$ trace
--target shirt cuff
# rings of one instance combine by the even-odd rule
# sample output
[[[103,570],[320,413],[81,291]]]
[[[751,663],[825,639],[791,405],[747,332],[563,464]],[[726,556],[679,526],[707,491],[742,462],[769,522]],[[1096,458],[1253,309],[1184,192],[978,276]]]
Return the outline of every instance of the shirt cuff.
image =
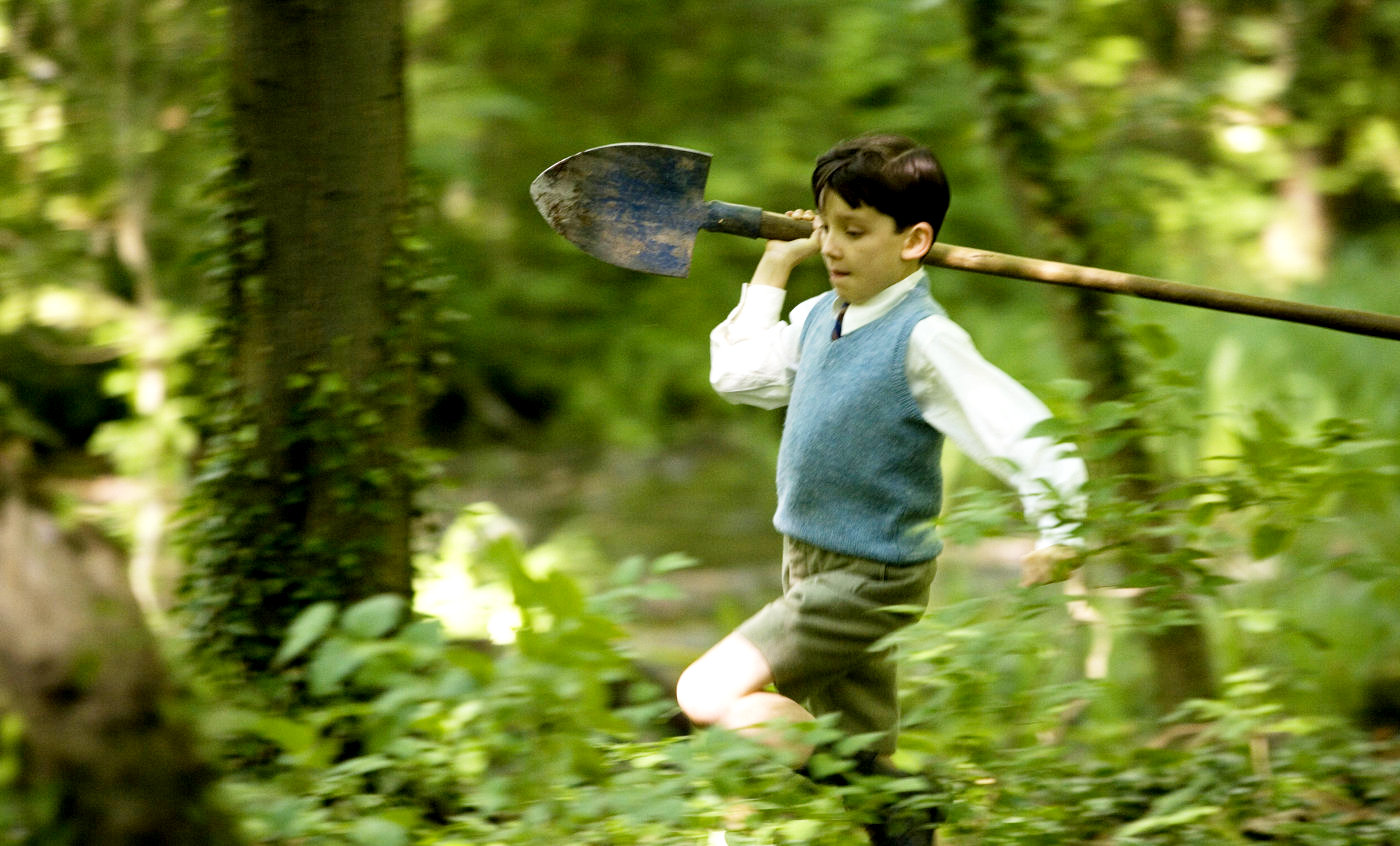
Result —
[[[742,289],[740,301],[731,318],[730,326],[741,335],[766,329],[779,322],[786,296],[786,289],[765,285],[755,285],[746,283]]]
[[[1081,550],[1085,546],[1083,538],[1078,534],[1080,526],[1076,524],[1057,523],[1051,526],[1041,525],[1039,532],[1039,536],[1034,546],[1035,551],[1055,546],[1063,546]]]

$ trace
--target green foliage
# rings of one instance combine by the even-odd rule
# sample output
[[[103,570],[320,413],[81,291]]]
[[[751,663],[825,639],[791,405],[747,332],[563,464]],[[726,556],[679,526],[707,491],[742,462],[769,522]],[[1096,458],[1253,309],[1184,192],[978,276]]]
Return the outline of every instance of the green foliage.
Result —
[[[189,518],[187,601],[195,631],[231,661],[278,667],[271,679],[211,695],[211,720],[252,837],[268,843],[698,843],[737,797],[756,810],[732,842],[848,842],[855,837],[838,796],[794,782],[773,762],[715,732],[682,741],[656,735],[670,704],[623,647],[631,599],[657,585],[654,563],[635,558],[601,596],[571,568],[541,568],[517,538],[498,538],[473,552],[475,583],[503,598],[520,624],[514,643],[473,650],[387,599],[352,606],[344,592],[374,549],[303,534],[276,512],[303,501],[308,473],[333,476],[340,505],[373,521],[377,493],[421,464],[354,470],[363,435],[381,432],[384,384],[348,384],[315,367],[294,377],[302,402],[286,433],[250,429],[246,407],[223,402],[229,320],[199,317],[209,284],[195,256],[203,248],[255,298],[260,224],[198,188],[229,154],[218,108],[221,3],[9,3],[0,26],[0,332],[55,332],[66,355],[118,355],[108,389],[134,416],[103,428],[93,446],[122,473],[178,488],[198,415],[205,458]],[[1144,325],[1125,330],[1156,369],[1124,403],[1082,408],[1083,385],[1064,385],[1041,300],[1017,283],[940,272],[936,292],[994,362],[1047,393],[1064,420],[1044,433],[1075,438],[1095,459],[1144,437],[1174,474],[1143,502],[1116,499],[1113,479],[1095,479],[1083,601],[1101,620],[1090,626],[1052,588],[1007,598],[948,565],[939,578],[949,599],[907,635],[905,763],[933,765],[953,802],[948,834],[964,843],[1396,842],[1393,752],[1316,715],[1360,711],[1368,678],[1392,675],[1400,650],[1400,584],[1394,572],[1400,387],[1383,343],[1146,303],[1122,306]],[[409,84],[428,221],[393,262],[404,319],[385,343],[402,352],[438,292],[460,319],[450,340],[457,362],[428,361],[466,408],[444,443],[477,454],[493,441],[654,446],[726,426],[760,455],[773,446],[774,421],[722,405],[704,385],[705,332],[727,312],[759,246],[703,234],[691,281],[652,279],[603,266],[552,236],[529,205],[525,186],[547,164],[585,147],[627,139],[683,144],[716,153],[709,196],[779,208],[803,205],[810,160],[835,138],[880,127],[931,140],[951,172],[956,197],[946,240],[1023,253],[1028,234],[1015,223],[985,137],[985,78],[973,72],[960,4],[945,2],[627,3],[625,10],[564,0],[518,5],[412,0]],[[1042,186],[1063,187],[1085,227],[1065,246],[1130,270],[1350,307],[1400,311],[1395,285],[1400,150],[1394,4],[1023,0],[996,22],[1028,49],[1018,114],[1043,126],[1061,173],[1042,173]],[[1136,598],[1165,584],[1188,590],[1209,626],[1225,693],[1157,726],[1144,717],[1141,635],[1177,621]],[[1009,508],[972,473],[951,501],[947,534],[965,544],[1007,533]],[[0,429],[48,447],[60,442],[54,416],[36,412],[29,380],[0,385]],[[247,449],[258,437],[325,440],[328,464],[276,479]],[[0,716],[0,833],[11,818],[18,723]],[[65,410],[92,402],[96,392],[5,353],[8,368],[41,372]],[[139,412],[140,374],[161,371],[169,390],[209,396],[207,409],[182,398]],[[1112,648],[1105,677],[1084,682],[1086,660],[1106,641]],[[455,270],[458,282],[414,269],[426,254]],[[821,288],[816,272],[795,279],[793,299]],[[209,246],[210,213],[234,236]],[[190,347],[211,357],[191,368]]]
[[[783,795],[798,796],[828,819],[835,819],[830,798],[816,797],[779,764],[749,744],[719,732],[686,740],[666,739],[662,719],[675,708],[628,658],[614,616],[667,561],[623,575],[614,589],[589,597],[562,573],[531,576],[518,537],[501,536],[478,559],[494,580],[508,583],[522,616],[514,645],[490,650],[449,642],[436,620],[407,618],[398,597],[373,597],[342,610],[326,602],[308,606],[293,622],[279,655],[281,698],[299,692],[301,704],[281,714],[269,700],[234,691],[208,714],[208,726],[235,762],[226,795],[241,809],[252,842],[361,843],[680,843],[683,831],[699,837],[723,815],[726,796],[775,790],[757,816],[767,828],[811,831],[813,823],[781,818],[777,811]]]
[[[1147,439],[1172,467],[1171,481],[1153,477],[1148,497],[1125,499],[1123,478],[1092,478],[1083,565],[1066,598],[1034,594],[1017,601],[986,594],[951,561],[940,577],[949,595],[901,640],[915,657],[913,713],[927,712],[943,732],[974,738],[991,731],[1011,741],[1061,733],[1063,714],[1077,715],[1087,694],[1077,687],[1086,676],[1107,684],[1094,713],[1097,720],[1144,719],[1153,676],[1143,667],[1141,636],[1166,631],[1184,620],[1174,598],[1185,595],[1209,631],[1212,661],[1220,674],[1263,670],[1275,681],[1277,701],[1303,713],[1358,714],[1391,674],[1398,643],[1389,633],[1400,620],[1392,600],[1400,586],[1388,562],[1394,546],[1371,531],[1370,505],[1390,497],[1395,478],[1395,441],[1375,436],[1370,423],[1320,415],[1281,396],[1247,414],[1215,408],[1207,390],[1174,369],[1175,356],[1143,363],[1140,393],[1115,406],[1101,404],[1081,414],[1068,402],[1062,416],[1041,426],[1040,434],[1077,441],[1092,458],[1114,449],[1127,436]],[[940,523],[954,548],[1017,531],[1009,494],[964,488],[953,493]],[[1077,397],[1082,386],[1062,383],[1054,393]],[[1007,716],[1037,714],[1017,721],[1018,732],[1006,732]],[[1153,329],[1162,352],[1176,345]]]
[[[1331,722],[1287,717],[1269,698],[1256,673],[1230,678],[1225,698],[1218,701],[1192,701],[1162,725],[1156,737],[1145,743],[1123,742],[1123,738],[1103,737],[1091,745],[1028,744],[1006,747],[963,739],[954,757],[966,760],[959,774],[967,783],[953,808],[952,832],[977,844],[1097,842],[1125,843],[1229,843],[1278,838],[1295,843],[1387,843],[1395,835],[1399,798],[1388,781],[1397,770],[1384,745],[1374,744]],[[1092,689],[1080,690],[1095,699]]]
[[[1321,731],[1305,735],[1256,736],[1251,744],[1221,741],[1207,724],[1189,748],[1130,748],[1117,754],[1107,750],[1075,760],[1028,753],[1009,777],[984,776],[965,801],[976,809],[955,830],[979,844],[1106,842],[1137,844],[1239,843],[1279,838],[1294,843],[1388,843],[1395,834],[1394,795],[1389,793],[1383,802],[1357,801],[1346,784],[1353,779],[1366,783],[1393,777],[1393,767],[1377,757],[1385,751],[1347,735]],[[1317,757],[1331,747],[1353,757],[1354,772],[1335,770],[1336,758],[1319,767]]]
[[[662,689],[636,667],[618,622],[671,562],[621,567],[611,588],[591,593],[560,571],[532,572],[530,549],[478,513],[473,524],[494,529],[475,560],[484,584],[505,584],[521,615],[515,643],[498,647],[452,643],[436,620],[408,616],[399,597],[375,597],[343,609],[324,602],[307,606],[290,627],[271,687],[215,686],[205,722],[226,758],[225,792],[252,843],[369,844],[693,844],[728,825],[730,843],[803,843],[828,846],[860,840],[857,824],[880,803],[941,804],[949,813],[945,836],[967,844],[1245,842],[1262,838],[1305,844],[1385,844],[1400,833],[1400,765],[1392,747],[1367,740],[1335,719],[1301,716],[1285,707],[1269,672],[1246,668],[1227,677],[1222,699],[1192,701],[1159,724],[1136,724],[1115,717],[1116,683],[1077,679],[1075,637],[1065,637],[1059,619],[1066,602],[1045,591],[1006,593],[941,606],[896,639],[905,659],[905,721],[899,762],[933,779],[855,778],[845,787],[818,787],[794,775],[770,754],[721,730],[674,738],[663,721],[675,709]],[[858,745],[819,722],[807,738],[849,752]],[[841,769],[841,761],[823,752],[813,769]]]
[[[488,4],[418,3],[416,56],[410,79],[421,117],[416,159],[442,200],[430,237],[437,247],[471,270],[468,284],[452,292],[453,308],[470,316],[455,340],[458,362],[446,381],[478,413],[467,421],[473,432],[506,439],[556,434],[571,444],[615,443],[646,446],[674,441],[738,413],[714,399],[704,379],[705,332],[729,310],[761,247],[741,239],[700,235],[691,281],[662,279],[612,268],[588,257],[554,235],[531,206],[525,186],[549,164],[581,149],[620,140],[644,140],[685,145],[715,153],[708,194],[714,197],[784,209],[811,203],[805,182],[816,155],[838,137],[878,126],[914,131],[923,126],[949,138],[946,156],[951,164],[969,155],[965,139],[977,106],[959,50],[957,21],[946,14],[895,2],[856,8],[804,0],[755,4],[682,2],[664,8],[631,7],[628,26],[606,24],[584,4],[555,0],[522,12]],[[817,293],[819,274],[802,273],[797,293]],[[976,176],[962,175],[961,190],[977,196]],[[533,26],[537,16],[556,22],[549,29]],[[979,217],[970,201],[966,221]]]
[[[0,711],[0,840],[18,843],[35,819],[50,821],[54,816],[53,801],[42,791],[36,791],[23,783],[23,725],[19,713]]]
[[[1090,561],[1123,563],[1127,573],[1119,587],[1143,587],[1154,584],[1180,587],[1168,574],[1190,574],[1188,592],[1205,597],[1230,581],[1225,572],[1231,559],[1245,553],[1250,560],[1266,562],[1290,550],[1300,536],[1335,523],[1362,503],[1387,496],[1394,483],[1396,441],[1375,435],[1369,422],[1338,417],[1310,417],[1283,401],[1266,402],[1249,412],[1212,408],[1207,386],[1175,367],[1177,342],[1161,325],[1131,326],[1130,331],[1148,354],[1140,359],[1134,392],[1121,401],[1098,403],[1086,408],[1065,404],[1063,414],[1042,424],[1035,433],[1076,443],[1090,463],[1109,456],[1130,442],[1148,443],[1172,475],[1137,481],[1149,483],[1150,499],[1135,502],[1120,494],[1127,479],[1098,475],[1089,482],[1090,508],[1085,522],[1095,536],[1114,540],[1113,547],[1090,548]],[[944,521],[956,527],[965,517],[953,512]],[[1080,386],[1063,382],[1059,389],[1079,394]]]
[[[61,442],[61,437],[55,429],[33,413],[17,400],[12,389],[7,384],[0,384],[0,432],[7,436],[16,436],[32,443],[43,445],[55,445]]]
[[[86,3],[79,12],[51,2],[6,4],[0,24],[0,180],[6,200],[0,206],[3,256],[0,260],[0,379],[18,394],[18,404],[0,398],[0,426],[52,449],[80,447],[95,425],[131,413],[135,437],[148,447],[161,438],[188,438],[175,421],[176,409],[137,409],[135,382],[145,383],[143,400],[159,403],[162,394],[150,386],[164,377],[178,386],[180,358],[188,349],[199,278],[189,267],[206,214],[193,195],[214,156],[205,131],[218,76],[208,3],[153,4]],[[130,382],[104,389],[72,374],[83,371]],[[186,446],[149,456],[168,474]],[[104,394],[123,397],[124,403],[107,401]],[[143,426],[160,413],[167,419]]]

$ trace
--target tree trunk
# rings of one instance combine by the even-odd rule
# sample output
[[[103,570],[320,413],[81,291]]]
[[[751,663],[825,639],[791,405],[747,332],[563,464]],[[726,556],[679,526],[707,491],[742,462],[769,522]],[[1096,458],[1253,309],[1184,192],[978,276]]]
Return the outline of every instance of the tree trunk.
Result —
[[[13,441],[0,456],[0,633],[0,688],[24,721],[24,769],[21,786],[52,801],[36,803],[47,812],[28,822],[24,842],[116,846],[220,846],[237,843],[233,823],[213,802],[208,791],[215,775],[197,756],[191,729],[172,714],[168,685],[157,650],[124,577],[119,555],[89,530],[64,531],[50,515],[26,502],[20,483],[21,448]]]
[[[1037,244],[1052,258],[1084,264],[1097,264],[1090,223],[1077,210],[1074,191],[1059,178],[1055,150],[1043,130],[1048,117],[1037,106],[1023,54],[1020,34],[1014,25],[1015,3],[1008,0],[965,0],[963,6],[974,62],[989,81],[988,103],[993,138],[1005,174],[1019,203],[1028,230],[1041,234]],[[1132,369],[1125,341],[1111,316],[1114,307],[1107,294],[1090,291],[1052,291],[1046,293],[1072,372],[1091,386],[1086,402],[1095,403],[1128,399],[1133,389]],[[1214,687],[1207,637],[1182,586],[1182,576],[1168,572],[1171,585],[1149,597],[1153,607],[1189,621],[1146,634],[1156,688],[1153,696],[1159,709],[1168,709],[1183,700],[1212,695]],[[1129,438],[1121,449],[1093,470],[1120,481],[1117,495],[1131,502],[1151,502],[1158,493],[1153,482],[1160,472],[1142,438]],[[1136,545],[1145,558],[1159,558],[1169,552],[1169,542],[1156,533],[1148,540],[1127,539],[1129,551]]]
[[[231,231],[228,299],[219,357],[231,369],[197,502],[208,520],[194,535],[195,573],[185,592],[198,629],[251,664],[263,663],[296,610],[317,599],[351,601],[378,593],[412,591],[409,537],[415,481],[411,458],[417,424],[418,308],[406,269],[401,227],[407,222],[406,127],[403,81],[404,41],[402,0],[238,0],[230,6],[232,122],[237,157],[228,215]]]

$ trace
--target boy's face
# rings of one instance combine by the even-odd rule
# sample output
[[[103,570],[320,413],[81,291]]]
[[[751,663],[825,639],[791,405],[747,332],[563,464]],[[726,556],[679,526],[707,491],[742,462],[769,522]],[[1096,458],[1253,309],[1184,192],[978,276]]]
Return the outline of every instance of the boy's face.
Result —
[[[922,228],[928,232],[928,244],[932,241],[931,228],[926,224],[916,224],[903,231],[897,230],[893,218],[869,206],[851,207],[836,191],[825,191],[821,199],[821,253],[833,288],[841,300],[855,304],[862,303],[914,272],[927,248]]]

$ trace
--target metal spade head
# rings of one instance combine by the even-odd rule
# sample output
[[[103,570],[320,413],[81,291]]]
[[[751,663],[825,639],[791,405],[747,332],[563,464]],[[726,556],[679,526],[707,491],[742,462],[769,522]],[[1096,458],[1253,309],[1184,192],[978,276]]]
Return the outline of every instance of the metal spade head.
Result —
[[[586,252],[602,260],[626,268],[663,275],[682,277],[688,274],[696,234],[708,217],[704,194],[711,157],[708,153],[677,147],[642,143],[618,143],[586,150],[562,160],[540,174],[530,186],[533,202],[552,228]]]

